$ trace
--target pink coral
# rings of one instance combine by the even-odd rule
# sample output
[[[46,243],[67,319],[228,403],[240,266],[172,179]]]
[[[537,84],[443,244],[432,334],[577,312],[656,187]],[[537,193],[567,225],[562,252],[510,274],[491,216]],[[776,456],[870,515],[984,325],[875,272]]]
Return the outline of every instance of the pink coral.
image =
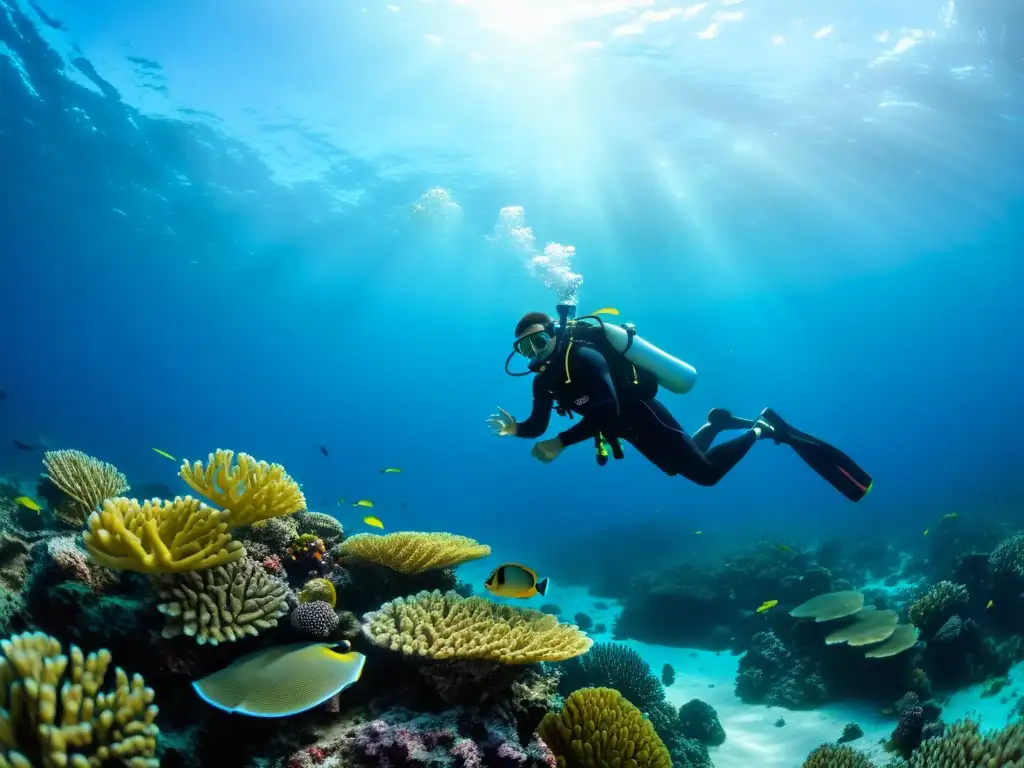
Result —
[[[79,548],[74,538],[67,536],[61,536],[49,540],[46,545],[48,554],[57,569],[67,578],[86,584],[96,591],[101,591],[116,581],[116,575],[108,569],[101,566],[90,563],[84,550]]]
[[[260,564],[270,575],[281,576],[284,572],[284,568],[280,558],[277,554],[273,554],[263,558]]]
[[[459,739],[450,750],[450,754],[462,760],[462,768],[484,768],[480,751],[476,744],[470,739]]]
[[[325,750],[316,746],[312,746],[304,749],[294,755],[288,762],[288,768],[312,768],[315,766],[323,764],[328,756]]]

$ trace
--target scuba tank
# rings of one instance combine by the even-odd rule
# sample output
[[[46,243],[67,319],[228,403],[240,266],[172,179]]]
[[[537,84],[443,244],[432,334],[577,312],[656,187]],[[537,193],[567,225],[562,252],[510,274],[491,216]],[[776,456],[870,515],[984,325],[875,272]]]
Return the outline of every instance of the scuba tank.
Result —
[[[696,382],[697,373],[694,367],[664,351],[637,335],[635,327],[632,323],[618,325],[605,322],[599,315],[604,314],[618,315],[618,310],[607,308],[601,309],[589,315],[575,319],[575,304],[561,303],[556,308],[559,318],[556,332],[560,345],[565,336],[585,338],[598,328],[603,332],[604,339],[613,350],[621,354],[633,365],[654,375],[661,386],[676,394],[688,393]],[[586,329],[587,333],[580,333],[581,329]]]

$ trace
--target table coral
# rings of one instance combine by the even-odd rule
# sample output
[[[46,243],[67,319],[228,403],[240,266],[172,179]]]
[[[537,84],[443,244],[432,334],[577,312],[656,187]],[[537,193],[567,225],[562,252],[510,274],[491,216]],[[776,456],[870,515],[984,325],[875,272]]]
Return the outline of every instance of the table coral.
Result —
[[[497,604],[480,597],[464,598],[453,592],[425,592],[406,598],[397,598],[364,617],[364,633],[376,645],[408,655],[439,659],[484,659],[509,664],[529,664],[544,661],[560,661],[580,655],[590,648],[592,641],[574,625],[562,624],[552,615]]]
[[[447,533],[430,533],[406,531],[384,535],[368,534],[357,534],[344,541],[339,549],[343,557],[348,557],[386,567],[392,570],[407,574],[417,574],[432,570],[446,569],[474,560],[488,556],[491,550],[489,546],[483,545],[471,538]]]

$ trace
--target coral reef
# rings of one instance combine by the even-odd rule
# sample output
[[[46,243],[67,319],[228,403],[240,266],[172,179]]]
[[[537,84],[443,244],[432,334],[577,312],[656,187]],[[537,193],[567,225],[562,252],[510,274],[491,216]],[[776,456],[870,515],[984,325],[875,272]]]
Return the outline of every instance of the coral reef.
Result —
[[[322,540],[329,549],[342,541],[344,534],[343,526],[340,521],[330,515],[318,512],[306,511],[299,511],[290,516],[294,523],[297,530],[303,533],[311,533]]]
[[[943,580],[939,582],[930,588],[926,594],[912,604],[908,610],[908,616],[911,622],[928,636],[937,630],[960,609],[968,604],[970,599],[967,586]]]
[[[267,575],[264,570],[248,559],[201,571],[192,571],[160,577],[157,582],[161,601],[157,608],[169,619],[161,635],[168,639],[182,634],[194,638],[199,645],[233,642],[247,636],[254,636],[277,625],[277,620],[287,613],[292,596],[286,584]]]
[[[676,676],[675,671],[671,664],[666,663],[663,666],[661,677],[662,684],[667,687],[673,685],[675,682]]]
[[[421,592],[413,597],[395,599],[364,617],[364,632],[375,645],[405,654],[436,659],[483,659],[509,664],[529,664],[544,661],[560,661],[585,653],[593,642],[574,625],[560,624],[555,617],[534,611],[498,605],[478,597],[463,598],[454,592]]]
[[[813,708],[826,701],[828,694],[817,664],[806,658],[802,658],[789,651],[773,632],[765,631],[755,635],[747,652],[740,661],[736,687],[736,695],[748,703],[763,703],[795,709]]]
[[[908,760],[907,768],[961,768],[1009,768],[1024,760],[1024,723],[1014,723],[997,732],[983,734],[976,722],[965,720],[949,726],[942,737],[926,740],[913,753]]]
[[[611,688],[617,690],[631,703],[642,711],[648,713],[664,700],[664,691],[661,681],[655,676],[647,662],[634,650],[625,645],[610,643],[597,643],[586,653],[561,664],[562,672],[559,689],[565,696],[580,688]]]
[[[408,531],[381,535],[365,533],[353,536],[345,540],[340,547],[342,557],[383,566],[403,574],[420,574],[426,571],[448,569],[463,563],[485,557],[490,554],[490,548],[470,538],[446,533],[428,533]]]
[[[559,713],[549,713],[542,721],[538,730],[541,739],[552,751],[560,768],[584,768],[597,765],[629,765],[638,768],[671,768],[672,763],[669,752],[648,720],[644,719],[643,714],[616,691],[606,688],[587,688],[575,692],[566,699],[563,710]]]
[[[837,741],[838,744],[845,744],[859,739],[864,736],[863,728],[857,723],[852,722],[845,725],[842,733],[840,737]]]
[[[24,633],[0,642],[3,655],[0,665],[0,758],[16,768],[27,768],[37,761],[45,768],[69,765],[96,768],[112,758],[128,762],[135,768],[156,768],[160,762],[154,758],[159,730],[155,724],[158,708],[153,704],[154,693],[138,674],[131,678],[119,667],[115,669],[114,689],[108,692],[100,691],[111,660],[110,652],[103,650],[86,655],[75,645],[66,656],[59,640],[42,633]]]
[[[694,699],[681,706],[679,713],[680,731],[684,737],[694,739],[705,745],[714,746],[719,746],[725,742],[726,734],[721,724],[715,709],[708,704],[698,699]]]
[[[337,597],[336,590],[332,582],[325,578],[315,578],[306,582],[299,593],[298,598],[299,604],[318,601],[327,602],[332,609],[337,605]]]
[[[849,747],[826,744],[823,744],[812,752],[805,761],[802,768],[874,768],[871,762],[861,753]]]

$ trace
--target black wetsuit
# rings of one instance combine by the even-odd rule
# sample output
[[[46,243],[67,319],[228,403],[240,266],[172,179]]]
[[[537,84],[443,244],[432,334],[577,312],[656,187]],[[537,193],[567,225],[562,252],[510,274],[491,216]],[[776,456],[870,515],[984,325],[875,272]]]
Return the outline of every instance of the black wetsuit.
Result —
[[[656,384],[638,396],[629,385],[616,387],[606,358],[592,346],[576,345],[569,352],[570,383],[566,383],[565,352],[559,349],[542,364],[535,367],[536,373],[533,384],[533,409],[529,418],[517,425],[516,435],[525,438],[539,438],[548,428],[552,409],[556,403],[583,418],[558,436],[563,444],[569,446],[594,438],[598,433],[626,440],[661,470],[670,475],[681,475],[702,486],[714,486],[739,462],[758,439],[753,429],[712,448],[708,448],[714,434],[701,441],[702,435],[688,436],[666,407],[655,398]]]

